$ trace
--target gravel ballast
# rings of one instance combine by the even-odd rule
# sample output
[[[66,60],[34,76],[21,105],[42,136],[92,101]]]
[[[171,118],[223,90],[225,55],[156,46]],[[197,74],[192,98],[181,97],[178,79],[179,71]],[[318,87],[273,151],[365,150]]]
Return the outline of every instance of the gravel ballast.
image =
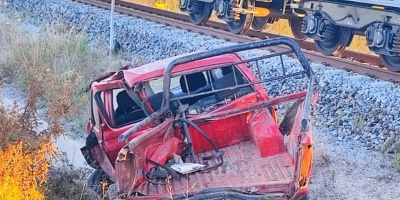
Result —
[[[320,144],[319,150],[327,149],[329,155],[333,152],[345,152],[349,154],[354,153],[353,158],[364,160],[360,164],[357,160],[357,165],[362,166],[377,162],[375,173],[383,173],[387,175],[390,165],[373,159],[378,159],[379,155],[371,152],[361,155],[359,149],[370,149],[388,152],[389,159],[393,152],[393,144],[400,142],[400,88],[398,84],[377,80],[372,78],[343,71],[319,64],[311,64],[318,79],[318,85],[319,100],[312,113],[316,130],[317,143],[318,138],[326,143],[333,143],[332,147],[326,147]],[[202,50],[206,50],[234,44],[223,40],[155,23],[140,19],[116,14],[115,25],[116,40],[124,50],[130,52],[133,58],[142,58],[149,62],[184,53]],[[90,40],[96,40],[100,38],[106,38],[109,30],[109,12],[70,1],[44,0],[9,0],[9,7],[18,12],[26,12],[30,14],[29,22],[35,24],[49,24],[55,20],[59,20],[72,26],[77,30],[86,32]],[[325,195],[329,199],[343,199],[345,192],[334,195]],[[374,196],[373,200],[387,197],[399,197],[394,194],[388,193],[389,196]],[[332,159],[348,162],[352,162],[336,155],[332,155]],[[372,196],[367,190],[363,195]],[[348,199],[364,199],[352,196]],[[317,157],[317,163],[322,162],[320,157]],[[331,186],[337,189],[345,186]],[[396,174],[393,179],[398,179],[398,174]],[[284,89],[295,88],[291,86]],[[275,92],[270,87],[270,92]],[[357,174],[363,175],[364,171]],[[314,192],[320,194],[319,190]],[[348,178],[352,178],[349,174]]]
[[[343,71],[317,64],[312,64],[313,68],[319,80],[320,87],[319,91],[320,97],[318,109],[314,112],[317,126],[322,128],[325,133],[336,131],[334,135],[340,140],[351,140],[358,141],[369,148],[380,149],[390,140],[397,139],[396,130],[400,130],[400,90],[399,85],[381,81],[364,76],[356,75]],[[140,57],[148,61],[153,61],[189,52],[211,49],[234,44],[225,41],[175,28],[132,17],[117,14],[115,20],[115,39],[123,49],[132,53],[132,57]],[[30,23],[52,23],[55,19],[69,24],[77,30],[84,30],[88,35],[90,40],[106,37],[109,31],[109,12],[74,2],[51,0],[34,0],[26,1],[14,0],[9,2],[16,11],[28,12],[35,16]]]

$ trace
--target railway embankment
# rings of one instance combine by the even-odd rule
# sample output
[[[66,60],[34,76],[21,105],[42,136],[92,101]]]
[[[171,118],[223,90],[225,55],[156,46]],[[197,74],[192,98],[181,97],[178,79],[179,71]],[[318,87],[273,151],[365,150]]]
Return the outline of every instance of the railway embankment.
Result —
[[[321,64],[313,64],[312,66],[317,76],[319,99],[313,110],[316,140],[316,155],[315,174],[312,181],[310,194],[313,199],[387,199],[400,198],[399,185],[399,174],[394,172],[400,168],[400,157],[396,149],[400,141],[400,86],[396,83],[387,82],[340,70]],[[215,48],[232,44],[223,40],[176,28],[163,25],[132,17],[117,14],[115,20],[115,40],[119,45],[120,49],[129,53],[133,59],[142,59],[148,62],[184,53]],[[8,0],[10,9],[22,13],[26,13],[27,19],[30,23],[46,26],[55,21],[60,21],[70,26],[73,30],[85,32],[90,40],[102,39],[106,42],[109,31],[109,11],[107,11],[70,1],[48,0]],[[284,90],[298,89],[297,85],[285,86]],[[272,87],[269,92],[274,92],[282,87]],[[278,63],[269,63],[272,67]]]
[[[312,64],[318,77],[320,98],[318,108],[314,113],[317,119],[316,124],[326,132],[329,132],[339,140],[352,140],[360,143],[369,148],[380,150],[390,148],[391,143],[398,142],[400,133],[395,133],[400,131],[400,88],[398,84],[382,81],[368,77],[339,70],[319,64]],[[131,53],[135,59],[142,58],[148,62],[189,52],[205,50],[233,44],[222,40],[144,20],[117,14],[115,20],[115,40],[120,48]],[[66,1],[48,0],[43,1],[35,0],[27,1],[13,0],[9,1],[11,9],[29,14],[32,18],[28,19],[31,23],[51,24],[56,21],[61,21],[69,25],[73,30],[86,32],[90,41],[101,38],[106,42],[109,31],[109,12],[104,10],[73,2]]]

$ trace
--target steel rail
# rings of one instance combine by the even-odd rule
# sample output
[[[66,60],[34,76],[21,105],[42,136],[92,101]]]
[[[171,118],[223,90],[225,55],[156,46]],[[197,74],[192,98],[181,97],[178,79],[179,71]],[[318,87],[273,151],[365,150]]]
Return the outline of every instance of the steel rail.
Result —
[[[229,32],[225,24],[223,23],[212,21],[207,22],[207,26],[197,26],[190,23],[187,15],[158,9],[125,1],[116,1],[115,11],[119,13],[136,17],[175,27],[230,41],[240,43],[257,40],[268,37],[268,38],[281,37],[280,35],[263,32],[257,32],[252,30],[251,29],[247,35],[237,35]],[[317,52],[317,51],[313,43],[308,41],[297,41],[309,60],[322,63],[333,67],[346,70],[376,78],[388,81],[396,82],[400,82],[400,73],[395,73],[379,67],[383,65],[378,56],[367,54],[349,50],[345,50],[340,57],[325,56]],[[76,0],[74,1],[93,6],[104,9],[110,9],[111,7],[110,1],[96,0]],[[274,46],[271,50],[280,51],[282,47]]]

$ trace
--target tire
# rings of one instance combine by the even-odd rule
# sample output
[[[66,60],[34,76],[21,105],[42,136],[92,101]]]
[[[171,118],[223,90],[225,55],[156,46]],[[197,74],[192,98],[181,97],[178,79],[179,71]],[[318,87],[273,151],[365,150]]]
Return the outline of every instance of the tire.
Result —
[[[336,27],[331,27],[331,29],[336,28],[333,30],[337,31],[334,38],[330,41],[325,41],[315,40],[314,42],[316,47],[318,51],[324,55],[329,56],[336,56],[340,55],[351,42],[353,38],[354,34],[352,30],[348,28],[339,27],[339,29],[335,26]]]
[[[291,29],[292,33],[296,40],[298,40],[302,41],[308,38],[301,32],[303,21],[302,19],[292,19],[290,20],[289,21],[289,25]]]
[[[196,25],[201,25],[199,26],[205,25],[208,21],[212,13],[213,9],[213,3],[208,3],[200,1],[194,0],[195,6],[196,4],[198,10],[193,13],[189,13],[190,22]]]
[[[382,55],[381,53],[380,57],[382,61],[386,67],[389,71],[398,72],[400,72],[400,56],[392,56]]]
[[[106,199],[109,182],[108,182],[106,174],[100,169],[95,169],[97,170],[93,171],[88,180],[88,187],[92,190],[97,194],[99,195],[101,199]],[[104,187],[103,185],[105,181],[106,185]],[[104,191],[105,190],[107,191]]]

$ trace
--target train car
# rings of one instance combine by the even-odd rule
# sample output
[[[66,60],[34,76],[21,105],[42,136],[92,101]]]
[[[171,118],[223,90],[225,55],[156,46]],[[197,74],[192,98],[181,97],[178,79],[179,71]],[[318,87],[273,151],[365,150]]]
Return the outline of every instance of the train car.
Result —
[[[251,28],[257,31],[263,30],[267,24],[272,23],[277,19],[283,18],[288,19],[293,33],[296,39],[305,39],[305,36],[301,33],[302,21],[302,17],[304,17],[306,13],[302,10],[298,9],[297,13],[294,9],[291,9],[291,1],[287,0],[179,0],[179,7],[181,11],[188,12],[191,22],[197,25],[202,25],[206,24],[211,15],[214,10],[217,17],[226,22],[229,30],[234,33],[239,34],[245,34]]]
[[[394,0],[179,0],[179,6],[182,11],[188,12],[191,22],[198,25],[204,25],[208,20],[214,10],[218,18],[226,21],[229,30],[234,33],[239,34],[244,34],[251,28],[257,31],[261,31],[270,23],[283,18],[289,20],[290,27],[295,38],[300,40],[308,38],[314,39],[317,49],[323,54],[336,56],[342,53],[351,42],[354,35],[358,35],[365,36],[369,49],[379,55],[382,61],[390,71],[400,71],[400,1]]]
[[[369,49],[379,55],[381,59],[388,69],[392,71],[400,71],[400,1],[396,0],[332,0],[328,1],[314,0],[305,0],[290,4],[292,9],[299,9],[306,12],[306,16],[303,19],[303,26],[301,31],[306,37],[313,38],[318,49],[321,53],[328,55],[339,55],[351,42],[354,35],[358,35],[365,36]]]

